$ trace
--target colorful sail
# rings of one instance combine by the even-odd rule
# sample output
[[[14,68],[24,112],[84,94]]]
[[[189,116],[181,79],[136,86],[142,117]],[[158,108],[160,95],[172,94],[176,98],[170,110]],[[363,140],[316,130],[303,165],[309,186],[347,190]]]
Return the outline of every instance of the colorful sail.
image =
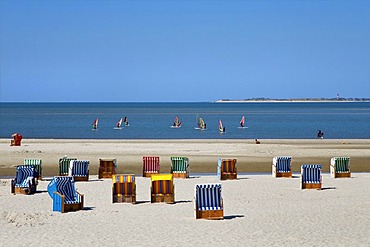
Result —
[[[121,117],[120,120],[116,123],[116,127],[119,128],[121,127],[123,119]]]
[[[98,125],[98,118],[96,118],[92,125],[93,127],[93,129],[97,129]]]
[[[244,127],[245,121],[245,117],[243,116],[240,122],[240,127]]]
[[[224,132],[225,130],[225,129],[222,123],[222,120],[219,120],[219,130],[220,132]]]
[[[180,126],[181,128],[181,122],[179,122],[179,120],[177,116],[176,116],[174,120],[173,127],[179,128]]]
[[[199,123],[198,127],[201,129],[206,129],[206,125],[203,119],[204,118],[199,118]]]
[[[125,125],[125,126],[129,126],[129,123],[126,116],[124,117],[124,121],[123,121]]]

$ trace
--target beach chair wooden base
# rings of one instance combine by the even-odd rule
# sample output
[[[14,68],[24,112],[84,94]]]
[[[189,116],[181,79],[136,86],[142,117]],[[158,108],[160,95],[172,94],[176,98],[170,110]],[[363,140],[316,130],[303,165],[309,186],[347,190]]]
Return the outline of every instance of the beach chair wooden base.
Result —
[[[276,172],[275,174],[274,172],[274,177],[277,178],[281,178],[279,177],[284,178],[291,178],[292,176],[292,172]]]
[[[151,203],[168,203],[170,204],[175,203],[174,196],[174,194],[166,195],[160,195],[152,194],[151,197]]]
[[[75,182],[84,181],[89,181],[89,176],[73,176],[73,178]]]
[[[351,172],[346,172],[344,173],[334,173],[334,178],[351,178]]]
[[[144,172],[143,175],[143,177],[149,177],[150,178],[152,174],[157,174],[159,173],[155,173],[151,172],[150,173],[148,172]]]
[[[70,212],[75,211],[81,210],[83,209],[84,199],[84,195],[83,195],[78,192],[77,193],[80,197],[81,198],[81,202],[77,203],[73,203],[67,204],[64,203],[65,196],[57,192],[53,192],[56,194],[60,197],[61,205],[55,205],[55,202],[53,202],[53,211],[58,211],[62,213]]]
[[[134,203],[132,204],[136,203],[136,195],[125,196],[123,195],[113,195],[113,203]]]
[[[224,214],[223,210],[206,210],[200,211],[196,210],[196,219],[201,219],[216,220],[220,220],[224,219]]]
[[[173,177],[176,178],[183,178],[184,179],[189,178],[189,173],[173,173]]]
[[[320,183],[301,183],[301,189],[316,189],[321,190],[322,186],[322,184]]]
[[[99,173],[98,178],[99,179],[106,179],[104,178],[112,179],[112,176],[116,174],[117,173],[107,172],[101,172],[103,173]]]
[[[237,179],[237,173],[221,173],[221,180],[233,180]]]

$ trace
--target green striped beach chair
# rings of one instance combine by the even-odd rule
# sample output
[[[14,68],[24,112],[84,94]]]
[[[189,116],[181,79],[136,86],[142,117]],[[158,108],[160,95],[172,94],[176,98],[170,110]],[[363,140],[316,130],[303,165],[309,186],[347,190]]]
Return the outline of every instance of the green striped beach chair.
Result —
[[[40,159],[25,159],[24,161],[24,165],[29,165],[34,166],[36,170],[38,173],[38,178],[36,179],[41,180],[42,178],[42,160]]]
[[[74,160],[78,160],[76,158],[64,157],[59,159],[59,176],[68,176],[69,172],[70,162]]]
[[[189,159],[186,157],[171,157],[171,173],[172,173],[174,178],[189,178]]]
[[[332,178],[336,178],[351,177],[350,164],[350,157],[333,157],[332,159],[331,157],[330,168],[330,173]]]

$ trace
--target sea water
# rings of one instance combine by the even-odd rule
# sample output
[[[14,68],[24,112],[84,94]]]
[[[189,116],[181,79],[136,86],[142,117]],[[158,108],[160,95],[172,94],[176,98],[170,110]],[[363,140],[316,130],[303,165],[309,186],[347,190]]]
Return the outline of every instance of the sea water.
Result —
[[[282,138],[299,139],[311,139],[316,138],[317,130],[323,130],[325,139],[370,139],[370,102],[308,102],[300,103],[296,102],[260,103],[211,103],[0,103],[0,138],[10,138],[13,133],[18,132],[25,138],[70,138],[79,139],[83,138],[94,139],[257,139],[278,139]],[[117,121],[127,116],[130,125],[119,130],[114,128]],[[196,130],[196,120],[199,116],[203,118],[207,125],[207,130]],[[170,128],[176,115],[182,123],[181,128],[176,129]],[[217,122],[221,119],[226,130],[226,133],[219,133]],[[97,131],[92,129],[92,123],[96,118],[100,119]],[[241,117],[245,115],[245,129],[238,128]]]

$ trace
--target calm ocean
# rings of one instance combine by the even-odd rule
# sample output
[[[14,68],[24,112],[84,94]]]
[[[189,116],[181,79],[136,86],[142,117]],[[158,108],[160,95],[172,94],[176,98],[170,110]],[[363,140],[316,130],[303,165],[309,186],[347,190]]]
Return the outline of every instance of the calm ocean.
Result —
[[[10,138],[14,132],[21,133],[24,138],[62,138],[121,139],[249,139],[262,138],[277,139],[282,138],[301,139],[310,139],[315,138],[318,129],[323,130],[325,139],[348,139],[353,138],[366,139],[370,138],[370,102],[326,103],[322,102],[306,103],[285,103],[0,103],[0,138]],[[116,122],[127,115],[130,126],[118,130],[114,129]],[[196,115],[203,118],[207,125],[207,131],[196,130]],[[170,128],[176,115],[182,122],[182,127],[178,129]],[[221,118],[227,131],[221,135],[218,131],[218,122]],[[246,119],[245,124],[248,128],[243,129],[237,128],[243,115]],[[98,130],[92,131],[92,122],[99,117]]]

